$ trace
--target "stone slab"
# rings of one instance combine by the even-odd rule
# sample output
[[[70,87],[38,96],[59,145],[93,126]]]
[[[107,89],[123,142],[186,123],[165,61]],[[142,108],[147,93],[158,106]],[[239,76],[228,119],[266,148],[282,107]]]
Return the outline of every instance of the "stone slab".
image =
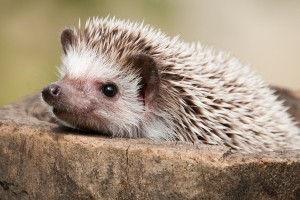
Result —
[[[179,142],[156,142],[144,139],[133,139],[111,138],[89,133],[85,133],[63,128],[56,124],[49,115],[40,114],[45,108],[38,107],[37,97],[29,97],[21,102],[0,108],[0,200],[13,199],[181,199],[300,199],[300,150],[290,151],[268,152],[244,155],[239,153],[233,153],[226,146],[213,146]]]

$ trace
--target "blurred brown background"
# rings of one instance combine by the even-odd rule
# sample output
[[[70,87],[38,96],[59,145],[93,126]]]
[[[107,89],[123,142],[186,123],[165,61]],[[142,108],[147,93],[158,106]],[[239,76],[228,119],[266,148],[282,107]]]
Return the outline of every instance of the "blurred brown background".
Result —
[[[59,40],[60,33],[66,26],[77,26],[79,17],[83,23],[89,16],[100,16],[104,17],[108,15],[139,21],[144,21],[172,36],[178,35],[187,42],[198,41],[205,45],[231,52],[245,64],[249,64],[262,76],[266,79],[269,83],[294,89],[300,89],[300,54],[300,1],[294,0],[229,0],[225,1],[217,0],[189,0],[185,1],[175,0],[132,0],[128,1],[122,0],[115,1],[103,0],[46,0],[42,1],[32,0],[0,0],[0,106],[17,100],[24,96],[37,92],[44,86],[56,80],[56,68],[60,66],[61,50]]]

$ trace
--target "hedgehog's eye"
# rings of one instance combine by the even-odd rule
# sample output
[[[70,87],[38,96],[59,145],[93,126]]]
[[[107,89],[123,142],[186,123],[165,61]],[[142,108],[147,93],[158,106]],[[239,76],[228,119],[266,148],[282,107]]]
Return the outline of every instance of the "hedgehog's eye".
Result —
[[[118,89],[116,85],[110,83],[105,85],[102,87],[102,90],[103,94],[104,94],[108,97],[113,97],[118,93]]]

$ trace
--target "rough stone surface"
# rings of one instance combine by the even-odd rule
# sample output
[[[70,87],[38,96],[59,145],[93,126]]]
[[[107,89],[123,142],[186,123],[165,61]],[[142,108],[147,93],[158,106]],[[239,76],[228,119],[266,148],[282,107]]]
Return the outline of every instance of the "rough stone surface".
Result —
[[[189,143],[177,142],[155,142],[144,139],[130,139],[112,138],[65,129],[55,124],[49,116],[41,113],[45,107],[39,106],[35,97],[29,97],[21,102],[0,108],[0,200],[13,199],[300,199],[300,150],[292,151],[270,152],[244,155],[239,153],[231,153],[229,148],[221,146],[198,145]],[[285,94],[278,90],[283,98],[287,99],[287,104],[297,106],[299,102],[296,93]],[[300,114],[293,108],[294,115]]]

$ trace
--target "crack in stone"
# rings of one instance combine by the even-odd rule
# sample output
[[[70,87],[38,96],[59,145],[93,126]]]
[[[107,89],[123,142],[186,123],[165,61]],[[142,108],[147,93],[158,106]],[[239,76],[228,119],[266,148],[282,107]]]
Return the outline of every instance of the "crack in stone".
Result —
[[[222,161],[226,160],[226,158],[227,158],[232,154],[233,154],[232,150],[230,147],[226,152],[225,151],[219,159],[217,160]]]
[[[9,190],[9,187],[14,185],[11,183],[9,183],[5,181],[0,181],[0,186],[5,190]]]
[[[126,179],[127,184],[126,188],[128,189],[130,184],[129,183],[129,159],[128,152],[129,154],[129,149],[131,145],[129,145],[126,150],[125,156],[126,158],[126,165],[125,169]]]
[[[28,192],[24,190],[22,190],[19,192],[14,191],[14,189],[12,187],[16,186],[18,189],[18,186],[13,184],[14,183],[10,183],[6,181],[0,181],[0,185],[4,190],[5,191],[11,192],[15,195],[17,196],[21,195],[25,195],[28,196]]]

